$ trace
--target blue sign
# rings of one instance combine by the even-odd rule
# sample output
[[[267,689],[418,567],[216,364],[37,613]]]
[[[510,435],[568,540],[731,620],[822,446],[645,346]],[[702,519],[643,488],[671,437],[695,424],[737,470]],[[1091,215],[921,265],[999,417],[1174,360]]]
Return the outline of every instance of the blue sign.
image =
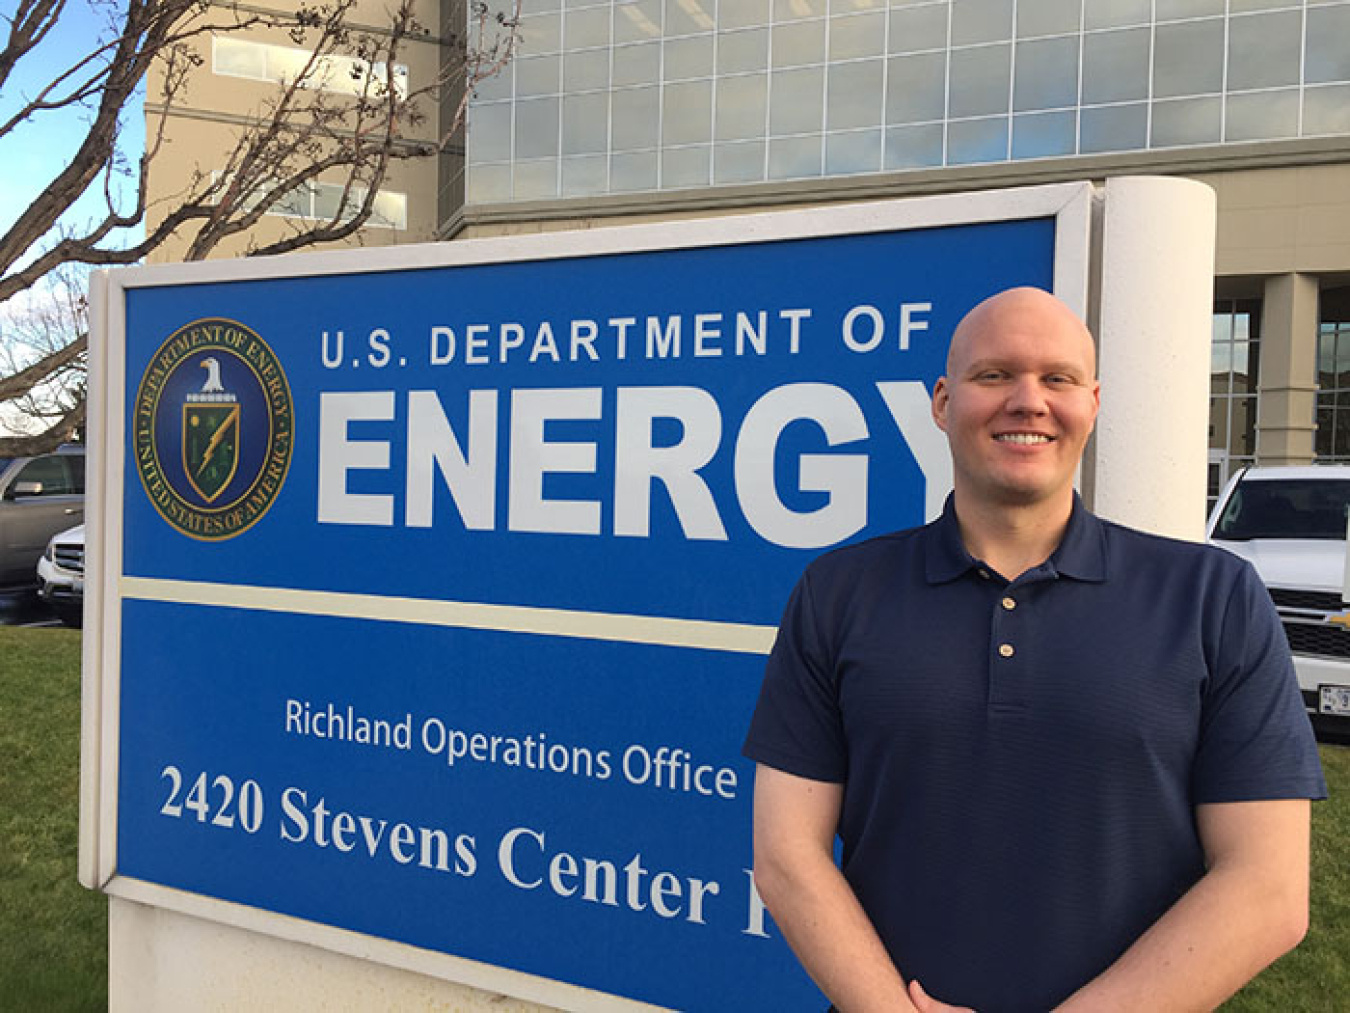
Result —
[[[945,446],[927,412],[953,326],[976,301],[1014,284],[1052,288],[1054,217],[681,249],[370,271],[358,255],[349,273],[126,288],[117,872],[121,875],[683,1010],[787,1010],[822,1006],[751,887],[751,764],[738,754],[780,608],[808,559],[835,545],[923,522],[939,506],[951,473]]]

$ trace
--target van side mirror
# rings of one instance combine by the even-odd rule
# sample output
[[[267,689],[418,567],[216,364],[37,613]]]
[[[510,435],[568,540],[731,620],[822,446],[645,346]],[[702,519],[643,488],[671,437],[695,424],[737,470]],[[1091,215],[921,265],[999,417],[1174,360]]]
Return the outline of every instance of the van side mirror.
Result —
[[[12,498],[41,495],[43,491],[43,483],[39,481],[18,481],[11,488]]]

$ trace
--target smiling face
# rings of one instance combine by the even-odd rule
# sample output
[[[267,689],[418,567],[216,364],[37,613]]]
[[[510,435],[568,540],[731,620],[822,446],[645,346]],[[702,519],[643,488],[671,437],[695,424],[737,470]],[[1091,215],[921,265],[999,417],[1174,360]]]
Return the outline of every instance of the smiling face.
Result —
[[[1067,508],[1072,496],[1072,481],[1099,408],[1099,388],[1095,378],[1095,352],[1091,337],[1079,319],[1060,301],[1038,289],[1014,289],[987,299],[968,314],[954,334],[947,362],[947,375],[939,380],[933,398],[933,418],[949,438],[958,500],[990,506],[1025,506],[1048,503]]]

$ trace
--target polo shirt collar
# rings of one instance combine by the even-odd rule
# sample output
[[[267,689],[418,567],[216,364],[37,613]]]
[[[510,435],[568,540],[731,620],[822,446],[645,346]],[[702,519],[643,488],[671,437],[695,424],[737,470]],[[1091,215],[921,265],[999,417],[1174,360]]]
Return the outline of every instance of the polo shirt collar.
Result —
[[[1085,508],[1075,490],[1071,512],[1063,539],[1048,561],[1052,576],[1064,576],[1087,582],[1101,582],[1107,578],[1106,535],[1103,522]],[[941,515],[926,527],[925,575],[929,584],[936,584],[951,581],[980,565],[965,549],[955,512],[953,495],[949,494]]]

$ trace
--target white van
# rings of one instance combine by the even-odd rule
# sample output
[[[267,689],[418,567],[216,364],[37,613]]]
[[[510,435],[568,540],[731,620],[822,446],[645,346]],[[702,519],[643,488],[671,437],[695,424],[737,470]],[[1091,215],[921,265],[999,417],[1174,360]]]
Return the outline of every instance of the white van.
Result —
[[[1315,465],[1307,466],[1261,466],[1244,469],[1230,480],[1217,502],[1207,525],[1207,540],[1250,561],[1269,590],[1288,638],[1305,704],[1318,727],[1350,732],[1350,588],[1346,587],[1347,520],[1350,506],[1350,465]]]

